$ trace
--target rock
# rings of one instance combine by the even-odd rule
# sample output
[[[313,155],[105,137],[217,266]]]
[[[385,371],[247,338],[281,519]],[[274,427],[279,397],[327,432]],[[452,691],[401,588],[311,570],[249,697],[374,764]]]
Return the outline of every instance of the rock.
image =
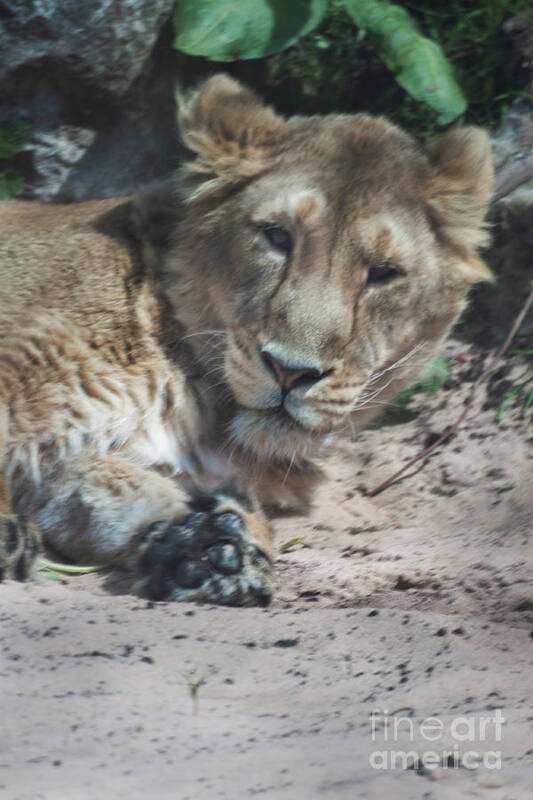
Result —
[[[175,0],[79,0],[75,3],[63,3],[58,0],[2,0],[0,17],[0,121],[25,120],[29,128],[28,139],[21,153],[12,160],[10,167],[18,170],[26,180],[25,196],[48,201],[68,201],[127,194],[143,184],[168,173],[176,164],[178,149],[174,116],[174,79],[169,58],[172,32],[168,23]]]
[[[65,3],[60,0],[33,0],[23,3],[12,0],[2,2],[2,22],[0,26],[0,39],[3,51],[0,60],[0,81],[7,81],[20,70],[36,68],[43,72],[48,64],[59,63],[66,72],[64,80],[77,78],[79,83],[95,85],[116,96],[124,94],[141,73],[163,24],[167,20],[174,5],[173,0],[79,0],[75,3]]]
[[[495,167],[497,176],[496,185],[496,200],[517,214],[533,202],[533,21],[525,15],[517,15],[508,19],[503,26],[503,30],[507,37],[508,67],[515,73],[521,72],[521,84],[524,88],[523,99],[516,101],[511,107],[502,130],[494,137],[492,142]]]
[[[496,172],[496,187],[495,198],[490,217],[492,237],[492,245],[485,256],[496,277],[494,284],[483,284],[476,286],[472,294],[472,302],[457,330],[458,335],[485,347],[496,347],[502,344],[527,297],[531,290],[531,253],[533,249],[533,104],[524,100],[514,103],[507,117],[505,125],[492,139],[493,156]],[[511,348],[530,348],[533,335],[533,314],[529,313],[521,326]]]
[[[533,94],[533,19],[527,13],[523,15],[517,15],[510,18],[503,24],[503,29],[509,38],[511,43],[511,61],[529,74],[529,89]]]
[[[513,105],[507,117],[505,125],[492,140],[493,159],[496,172],[496,188],[495,197],[498,202],[516,210],[533,203],[533,104],[526,101],[519,101]]]
[[[39,183],[34,187],[41,200],[49,200],[53,199],[58,187],[64,191],[70,175],[74,167],[85,155],[96,138],[96,132],[92,129],[59,124],[54,131],[34,131],[29,144],[25,150],[33,153],[36,173],[39,177]]]

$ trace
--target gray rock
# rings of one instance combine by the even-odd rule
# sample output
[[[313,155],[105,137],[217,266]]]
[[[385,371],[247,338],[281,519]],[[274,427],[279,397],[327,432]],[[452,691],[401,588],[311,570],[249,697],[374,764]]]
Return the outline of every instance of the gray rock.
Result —
[[[26,183],[25,197],[48,201],[71,201],[128,194],[147,182],[165,175],[175,167],[179,152],[176,131],[170,17],[175,0],[79,0],[67,3],[60,0],[3,0],[0,4],[0,122],[22,119],[29,125],[28,139],[22,151],[9,164],[22,174]]]
[[[163,24],[168,19],[174,5],[174,0],[78,0],[71,2],[55,0],[3,0],[0,27],[0,82],[4,82],[23,68],[46,69],[50,62],[61,64],[66,80],[77,79],[83,84],[93,84],[117,97],[126,93],[135,79],[141,74]]]
[[[511,67],[519,66],[525,73],[529,75],[529,91],[533,94],[533,20],[529,11],[525,9],[522,13],[508,19],[503,26],[503,30],[506,34],[511,44]]]
[[[521,100],[513,105],[507,117],[505,125],[492,140],[493,159],[496,172],[496,185],[495,198],[500,204],[517,209],[533,203],[533,104]]]
[[[492,239],[492,245],[485,256],[495,275],[495,283],[478,285],[473,292],[473,300],[458,330],[459,335],[484,347],[489,346],[496,347],[502,344],[531,290],[532,273],[531,254],[533,250],[533,106],[524,101],[514,104],[507,117],[505,125],[492,140],[493,157],[496,171],[496,186],[495,199],[490,216]],[[533,337],[533,314],[529,313],[520,328],[513,343],[513,348],[530,348]]]
[[[43,201],[53,200],[58,187],[64,188],[74,167],[86,154],[96,137],[95,130],[81,128],[70,125],[59,125],[54,131],[46,132],[37,131],[33,134],[31,142],[23,149],[32,152],[36,169],[39,179],[34,187],[35,191]]]

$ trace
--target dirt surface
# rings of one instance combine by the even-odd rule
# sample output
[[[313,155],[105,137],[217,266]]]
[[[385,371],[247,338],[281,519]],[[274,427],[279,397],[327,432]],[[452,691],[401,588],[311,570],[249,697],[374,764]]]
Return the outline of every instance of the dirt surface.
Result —
[[[11,800],[174,799],[266,797],[296,800],[377,798],[530,800],[533,796],[533,587],[531,579],[533,510],[533,430],[530,414],[515,403],[496,425],[495,411],[529,363],[507,359],[476,399],[476,410],[451,440],[401,482],[372,499],[366,494],[456,419],[489,354],[457,340],[447,348],[468,358],[456,362],[445,388],[431,398],[417,395],[407,410],[337,446],[328,463],[328,477],[308,515],[278,517],[276,525],[279,548],[298,537],[304,540],[278,556],[278,593],[271,609],[234,609],[150,603],[120,593],[120,584],[102,575],[1,587],[0,797]]]

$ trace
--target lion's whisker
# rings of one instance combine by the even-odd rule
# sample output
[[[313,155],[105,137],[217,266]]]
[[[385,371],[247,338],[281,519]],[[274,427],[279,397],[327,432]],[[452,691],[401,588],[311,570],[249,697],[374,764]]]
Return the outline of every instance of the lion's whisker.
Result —
[[[414,355],[417,352],[425,346],[428,342],[424,341],[419,343],[402,357],[389,366],[371,375],[366,385],[369,386],[388,372],[406,364]]]
[[[368,395],[363,395],[356,399],[356,403],[353,410],[357,411],[366,406],[376,397],[382,392],[391,384],[393,379],[391,378],[389,381]],[[361,404],[361,400],[363,401]]]
[[[294,463],[295,458],[296,454],[296,451],[294,451],[291,458],[286,472],[282,482],[282,486],[285,486],[287,480],[291,469]]]
[[[216,335],[220,336],[222,335],[227,336],[227,331],[223,330],[218,330],[210,330],[195,332],[182,337],[181,340],[183,341],[193,337],[205,335],[215,336]]]

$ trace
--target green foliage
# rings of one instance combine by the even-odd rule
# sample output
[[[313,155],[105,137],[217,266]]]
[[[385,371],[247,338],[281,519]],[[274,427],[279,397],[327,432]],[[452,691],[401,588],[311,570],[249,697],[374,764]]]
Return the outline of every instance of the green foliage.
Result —
[[[466,110],[466,102],[459,87],[453,77],[451,67],[439,45],[422,35],[416,23],[405,9],[397,5],[381,0],[345,0],[346,9],[360,29],[369,33],[375,42],[376,48],[387,67],[392,70],[398,83],[416,100],[427,104],[438,114],[437,123],[442,125],[450,123]]]
[[[396,396],[392,403],[395,408],[402,409],[406,408],[414,396],[418,391],[422,391],[426,396],[432,396],[443,387],[450,373],[449,359],[441,356],[436,356],[420,375],[414,383]]]
[[[524,392],[527,387],[533,384],[533,376],[530,377],[519,383],[509,394],[499,407],[496,418],[499,423],[505,411],[516,396]],[[528,410],[533,404],[533,391],[530,391],[526,396],[524,400],[524,410]]]
[[[533,8],[530,0],[432,0],[422,4],[416,0],[405,0],[404,5],[418,21],[424,33],[440,45],[453,67],[469,106],[469,121],[486,126],[494,126],[501,122],[511,101],[521,93],[516,89],[519,78],[520,65],[509,58],[508,43],[503,27],[506,20],[515,15],[521,15],[533,20]]]
[[[268,59],[266,63],[266,88],[278,108],[286,113],[327,113],[333,111],[350,111],[368,106],[362,96],[370,72],[374,86],[377,73],[382,70],[390,81],[390,74],[383,67],[375,51],[368,43],[368,39],[351,21],[341,1],[333,0],[326,16],[318,28],[303,38],[293,47]],[[283,92],[279,92],[279,86],[283,86]]]
[[[0,160],[8,160],[13,156],[21,149],[25,142],[27,137],[27,125],[21,121],[14,121],[0,125]],[[24,182],[20,176],[15,170],[0,171],[0,200],[8,200],[20,195],[24,188]]]
[[[225,62],[240,59],[260,58],[284,50],[318,25],[326,11],[329,0],[239,0],[179,0],[174,15],[174,28],[177,35],[174,47],[191,55],[202,55],[212,60]]]
[[[287,49],[315,29],[325,18],[334,17],[337,25],[342,16],[342,24],[349,30],[348,37],[340,30],[338,39],[355,41],[355,47],[341,54],[352,62],[355,51],[368,34],[368,43],[376,47],[387,67],[393,71],[398,82],[418,103],[422,103],[436,113],[438,125],[449,123],[465,111],[466,103],[459,87],[454,81],[452,70],[439,46],[421,34],[416,22],[403,7],[381,0],[256,0],[179,0],[174,15],[175,47],[190,55],[201,55],[211,60],[223,62],[263,57]],[[317,49],[329,49],[329,41],[321,35],[315,39]],[[320,55],[316,52],[313,59],[314,67],[320,70]],[[334,86],[340,76],[330,75]],[[360,30],[353,28],[354,21]]]
[[[24,188],[24,182],[20,175],[15,171],[11,170],[8,170],[4,172],[0,172],[0,200],[8,200],[21,195]]]
[[[526,391],[529,387],[533,388],[533,374],[517,383],[501,404],[498,410],[496,417],[497,422],[501,421],[504,413],[513,400],[524,394],[523,406],[524,412],[533,406],[533,391],[530,390]],[[531,356],[533,355],[533,350],[516,350],[512,354]]]
[[[427,103],[421,103],[400,89],[371,45],[373,37],[351,23],[343,0],[330,0],[329,10],[319,26],[288,50],[269,59],[267,85],[271,100],[285,112],[320,112],[366,110],[376,114],[385,114],[418,135],[429,136],[436,132],[436,115]],[[400,5],[410,12],[423,35],[438,43],[452,66],[457,81],[468,103],[465,119],[470,123],[493,127],[501,123],[512,100],[520,94],[520,86],[526,87],[531,74],[521,68],[519,60],[509,57],[508,47],[509,41],[503,29],[504,21],[517,14],[533,16],[531,0],[427,0],[423,3],[413,0],[402,0]]]
[[[8,159],[18,152],[24,144],[27,138],[27,125],[21,121],[14,121],[0,125],[0,159]]]

